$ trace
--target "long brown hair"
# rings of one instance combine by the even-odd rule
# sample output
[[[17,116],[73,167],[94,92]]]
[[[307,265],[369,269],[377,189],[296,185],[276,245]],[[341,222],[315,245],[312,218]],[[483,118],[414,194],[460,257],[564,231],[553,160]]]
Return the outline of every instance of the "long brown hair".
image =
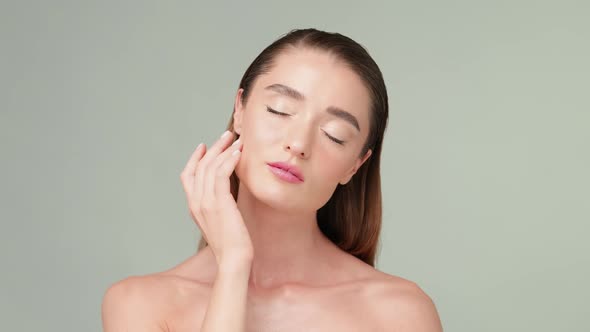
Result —
[[[316,212],[319,229],[334,243],[340,248],[374,267],[382,222],[382,202],[380,174],[380,158],[383,138],[388,119],[388,100],[386,88],[381,71],[364,47],[348,37],[338,33],[332,33],[309,28],[292,30],[275,41],[258,55],[244,73],[238,88],[243,88],[242,104],[246,105],[252,87],[257,77],[270,71],[274,63],[274,58],[289,47],[302,48],[310,48],[327,52],[334,55],[352,70],[361,78],[371,97],[370,122],[369,135],[358,158],[363,158],[368,150],[372,149],[372,154],[345,185],[339,184],[328,202]],[[237,202],[239,180],[235,172],[230,176],[230,190]],[[207,244],[202,235],[197,250],[204,248]],[[233,131],[233,115],[228,123],[227,130]]]

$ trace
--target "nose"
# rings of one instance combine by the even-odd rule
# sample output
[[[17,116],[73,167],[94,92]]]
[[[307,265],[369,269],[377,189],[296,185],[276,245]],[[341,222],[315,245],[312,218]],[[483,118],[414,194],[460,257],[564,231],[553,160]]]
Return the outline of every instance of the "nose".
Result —
[[[310,138],[308,132],[302,128],[295,130],[291,129],[291,135],[287,135],[287,138],[284,144],[284,150],[296,156],[296,157],[306,159],[310,157]]]
[[[309,157],[309,153],[303,148],[301,144],[291,141],[291,143],[285,145],[285,150],[290,152],[300,158],[301,158],[305,159]]]

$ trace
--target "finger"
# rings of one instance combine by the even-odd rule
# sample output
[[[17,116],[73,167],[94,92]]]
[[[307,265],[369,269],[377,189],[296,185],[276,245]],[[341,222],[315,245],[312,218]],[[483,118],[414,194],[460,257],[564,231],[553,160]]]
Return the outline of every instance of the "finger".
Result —
[[[200,143],[191,155],[183,170],[183,172],[191,174],[191,173],[194,174],[194,170],[196,169],[197,162],[201,159],[204,154],[206,147],[204,143]]]
[[[215,171],[218,167],[219,163],[231,156],[231,153],[237,149],[240,149],[241,143],[240,141],[218,155],[210,164],[204,166],[203,164],[199,165],[197,172],[197,177],[200,179],[198,185],[197,190],[199,197],[199,202],[201,209],[201,216],[203,219],[202,233],[207,234],[210,232],[214,233],[221,230],[220,228],[215,226],[209,227],[208,223],[209,218],[216,218],[215,213],[219,211],[214,210],[218,207],[214,191],[215,175]],[[215,234],[211,235],[215,238]]]
[[[208,151],[198,164],[195,171],[195,175],[193,181],[193,197],[192,199],[194,204],[200,207],[202,203],[203,191],[204,169],[204,162],[203,160],[207,157]]]
[[[225,150],[230,143],[234,141],[235,134],[230,131],[225,131],[219,139],[210,147],[208,153],[202,158],[201,162],[204,168],[207,168],[210,162],[216,159],[218,155]]]
[[[193,179],[197,165],[199,161],[203,156],[206,152],[206,145],[202,142],[193,152],[183,170],[180,175],[184,190],[188,194],[192,192],[193,183],[194,183]]]
[[[233,140],[234,133],[226,130],[222,135],[209,149],[199,162],[195,172],[194,187],[195,189],[197,202],[202,202],[202,199],[207,197],[203,195],[204,188],[203,186],[208,174],[209,164],[216,159],[219,154],[229,145],[229,142]]]
[[[218,157],[227,147],[234,139],[235,135],[232,131],[225,131],[219,139],[214,144],[209,150],[207,154],[203,157],[197,170],[198,175],[201,183],[206,186],[200,188],[200,197],[206,201],[209,197],[203,192],[207,189],[206,183],[210,178],[209,176],[210,172],[211,164],[213,164]]]
[[[240,138],[232,145],[219,155],[217,159],[210,166],[207,171],[207,175],[205,179],[205,190],[208,196],[209,197],[213,198],[217,197],[216,184],[218,180],[218,170],[228,159],[232,159],[232,153],[237,150],[241,149],[242,146]],[[230,173],[227,180],[229,181],[229,177]]]
[[[197,188],[199,195],[197,196],[202,197],[202,192],[199,187],[196,183],[203,183],[203,178],[205,174],[210,162],[215,159],[218,154],[225,148],[232,139],[230,138],[234,136],[232,131],[226,130],[220,137],[208,150],[205,154],[200,160],[195,170],[195,188]]]
[[[236,146],[229,150],[233,150],[230,152],[232,153],[228,152],[227,156],[224,156],[223,160],[218,167],[216,172],[216,176],[214,186],[214,190],[216,197],[231,196],[230,183],[230,177],[238,164],[241,157],[242,144],[241,142],[236,144]]]

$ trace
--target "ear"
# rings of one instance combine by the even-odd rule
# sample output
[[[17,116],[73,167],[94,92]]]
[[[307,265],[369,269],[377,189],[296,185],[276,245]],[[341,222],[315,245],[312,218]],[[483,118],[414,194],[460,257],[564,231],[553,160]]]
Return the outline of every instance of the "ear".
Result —
[[[343,185],[344,185],[349,182],[352,177],[370,156],[372,154],[372,150],[370,148],[362,159],[357,159],[354,166],[348,171],[344,177],[339,183]]]
[[[244,110],[244,107],[242,103],[242,98],[243,90],[241,87],[237,92],[234,104],[233,123],[233,129],[235,133],[239,135],[241,134],[242,124],[242,118]]]

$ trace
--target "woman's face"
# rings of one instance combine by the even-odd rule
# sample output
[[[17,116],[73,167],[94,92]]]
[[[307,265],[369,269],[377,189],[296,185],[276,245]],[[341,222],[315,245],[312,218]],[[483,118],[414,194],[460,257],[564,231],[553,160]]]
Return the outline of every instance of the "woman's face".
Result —
[[[256,198],[277,209],[297,211],[315,211],[322,207],[330,198],[339,183],[346,184],[370,155],[371,150],[361,159],[359,155],[368,136],[370,97],[360,78],[355,73],[326,53],[309,49],[293,49],[278,56],[271,72],[257,77],[246,105],[241,103],[242,88],[238,92],[235,103],[234,128],[243,142],[242,156],[235,170],[240,181]],[[304,181],[300,183],[288,183],[271,172],[267,163],[284,162],[296,165],[301,171]],[[340,109],[340,117],[337,112],[329,112],[330,107]],[[273,114],[273,110],[287,115]]]

